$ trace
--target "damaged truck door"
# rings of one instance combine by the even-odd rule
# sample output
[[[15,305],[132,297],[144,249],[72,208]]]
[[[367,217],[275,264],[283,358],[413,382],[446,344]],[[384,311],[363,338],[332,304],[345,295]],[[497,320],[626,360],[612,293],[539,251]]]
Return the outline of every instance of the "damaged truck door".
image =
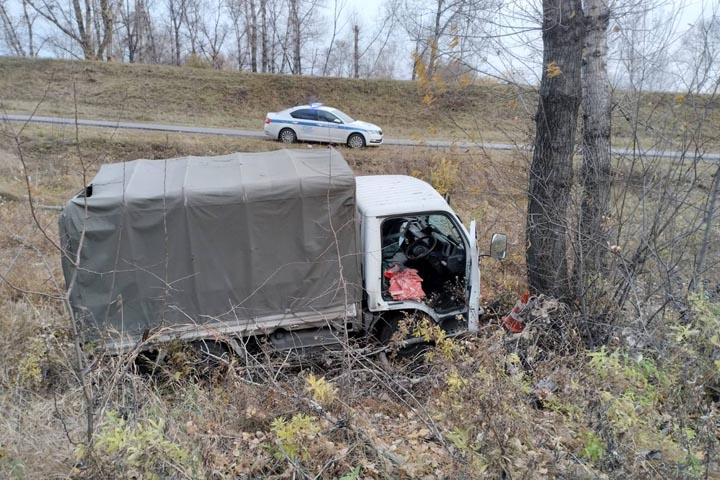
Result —
[[[395,326],[408,315],[428,317],[452,335],[477,328],[480,310],[478,256],[474,220],[467,230],[445,199],[427,183],[413,177],[398,175],[355,176],[343,157],[334,149],[229,154],[215,157],[187,157],[164,160],[143,160],[102,166],[91,185],[70,200],[59,218],[64,271],[67,284],[76,278],[69,298],[86,343],[114,352],[153,348],[160,343],[177,339],[186,341],[207,340],[237,346],[236,338],[263,336],[277,350],[333,348],[348,338],[389,339],[388,326]],[[495,236],[490,254],[499,259],[505,256],[505,236]]]
[[[468,232],[445,200],[428,184],[412,177],[383,175],[356,177],[358,210],[361,217],[364,278],[366,301],[366,328],[372,330],[372,322],[382,317],[385,325],[394,325],[406,315],[423,315],[429,317],[451,335],[476,328],[479,312],[479,288],[478,255],[476,247],[474,221]]]

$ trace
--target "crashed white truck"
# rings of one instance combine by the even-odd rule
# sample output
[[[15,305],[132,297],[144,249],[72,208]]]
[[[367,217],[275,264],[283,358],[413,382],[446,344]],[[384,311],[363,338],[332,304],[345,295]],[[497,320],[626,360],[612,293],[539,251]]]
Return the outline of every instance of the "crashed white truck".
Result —
[[[70,200],[59,217],[61,243],[65,251],[63,268],[73,310],[85,342],[115,352],[146,348],[176,339],[237,345],[239,339],[265,337],[277,350],[320,348],[333,346],[350,337],[389,340],[399,320],[407,314],[427,316],[451,334],[476,329],[479,315],[479,274],[474,221],[466,229],[445,199],[428,184],[412,177],[395,175],[355,176],[341,154],[332,148],[231,154],[221,156],[132,161],[102,166],[90,185]],[[492,256],[504,258],[504,235],[493,236]],[[393,281],[391,272],[413,272],[416,284]]]

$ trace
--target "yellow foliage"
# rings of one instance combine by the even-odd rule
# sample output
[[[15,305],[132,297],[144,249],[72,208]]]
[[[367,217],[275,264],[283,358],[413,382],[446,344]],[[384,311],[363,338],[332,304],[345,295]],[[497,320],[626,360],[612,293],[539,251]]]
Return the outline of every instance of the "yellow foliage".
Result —
[[[309,457],[308,448],[308,443],[320,432],[320,427],[315,418],[304,414],[296,414],[288,421],[281,417],[276,418],[271,425],[271,429],[275,433],[279,449],[278,453],[280,457],[285,456],[291,459],[306,459]]]
[[[447,337],[446,332],[438,325],[432,322],[428,318],[424,318],[415,325],[411,335],[417,338],[422,338],[427,342],[435,342],[435,351],[439,353],[441,357],[449,360],[453,358],[454,354],[459,352],[463,349],[454,343],[452,339]],[[432,352],[427,357],[431,359],[433,355]]]
[[[458,393],[463,387],[467,385],[468,381],[458,374],[457,370],[453,370],[448,376],[447,379],[448,388],[451,394]]]
[[[42,364],[46,351],[44,340],[38,336],[33,339],[18,365],[18,371],[21,382],[33,386],[39,385],[42,381]]]
[[[306,380],[306,384],[305,388],[312,396],[315,401],[321,404],[329,404],[333,402],[337,395],[337,389],[333,384],[325,380],[324,377],[318,378],[313,374],[310,374]]]
[[[433,160],[430,167],[430,172],[429,181],[436,191],[442,195],[444,195],[453,191],[457,182],[458,168],[454,161],[444,157],[439,160]]]

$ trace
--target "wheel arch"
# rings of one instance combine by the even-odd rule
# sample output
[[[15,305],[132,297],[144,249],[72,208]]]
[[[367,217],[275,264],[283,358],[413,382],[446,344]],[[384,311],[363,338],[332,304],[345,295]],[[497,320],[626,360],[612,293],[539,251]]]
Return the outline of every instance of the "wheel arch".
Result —
[[[293,132],[295,136],[296,140],[299,140],[298,135],[296,130],[290,126],[282,126],[284,127],[280,128],[277,134],[277,140],[281,140],[282,132],[286,130],[289,130]]]
[[[361,135],[364,141],[366,147],[369,143],[369,139],[366,133],[366,132],[359,130],[353,130],[348,133],[348,134],[345,139],[345,144],[347,144],[349,140],[352,135],[357,134]]]
[[[380,329],[384,328],[389,322],[400,321],[413,316],[424,316],[430,318],[435,324],[438,321],[429,314],[421,309],[411,308],[407,309],[390,310],[379,312],[377,312],[369,325],[367,331],[372,335],[377,335]]]

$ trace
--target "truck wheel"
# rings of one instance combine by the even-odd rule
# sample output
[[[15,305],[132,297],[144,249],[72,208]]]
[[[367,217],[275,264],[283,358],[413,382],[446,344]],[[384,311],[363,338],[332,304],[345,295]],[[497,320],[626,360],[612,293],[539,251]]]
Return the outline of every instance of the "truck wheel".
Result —
[[[279,136],[280,141],[284,143],[291,144],[297,142],[297,135],[291,128],[285,128],[280,131]]]
[[[348,138],[347,143],[348,147],[355,149],[361,148],[365,147],[365,139],[361,134],[357,133],[352,133]]]
[[[201,371],[205,370],[209,371],[228,364],[230,360],[230,351],[225,343],[211,340],[198,340],[191,342],[191,346],[195,349],[198,355],[199,366]]]

